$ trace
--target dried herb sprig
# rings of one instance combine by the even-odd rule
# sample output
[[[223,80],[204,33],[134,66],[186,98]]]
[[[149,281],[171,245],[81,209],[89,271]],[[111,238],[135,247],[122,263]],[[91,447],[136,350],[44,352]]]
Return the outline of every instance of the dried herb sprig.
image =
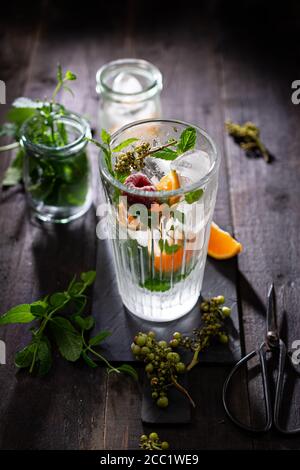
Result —
[[[225,127],[227,131],[245,151],[251,151],[258,152],[264,159],[267,163],[271,163],[271,156],[267,149],[260,139],[260,130],[255,124],[251,122],[247,122],[242,125],[237,124],[230,121],[225,122]]]
[[[145,158],[172,146],[177,144],[177,140],[172,140],[172,141],[160,146],[155,147],[151,147],[149,142],[144,142],[137,146],[133,149],[119,155],[115,164],[114,168],[117,173],[122,174],[129,174],[132,170],[140,171],[145,165]]]

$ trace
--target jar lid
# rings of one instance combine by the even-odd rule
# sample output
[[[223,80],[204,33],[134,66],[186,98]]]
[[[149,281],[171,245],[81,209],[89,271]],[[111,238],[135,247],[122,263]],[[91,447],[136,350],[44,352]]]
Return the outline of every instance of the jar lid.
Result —
[[[113,101],[125,103],[133,103],[146,100],[154,96],[162,90],[162,75],[158,68],[146,60],[136,59],[121,59],[107,63],[98,70],[96,76],[96,89],[97,93]]]

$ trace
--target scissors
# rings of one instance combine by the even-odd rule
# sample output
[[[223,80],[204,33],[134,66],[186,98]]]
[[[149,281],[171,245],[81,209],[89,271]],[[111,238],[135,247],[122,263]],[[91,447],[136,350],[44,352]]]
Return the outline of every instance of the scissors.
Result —
[[[286,358],[290,358],[285,344],[280,337],[277,325],[276,303],[275,289],[273,283],[269,290],[267,300],[266,331],[266,335],[258,350],[254,350],[241,359],[234,367],[228,376],[223,387],[223,403],[226,413],[233,423],[244,430],[257,433],[261,433],[269,431],[273,425],[279,433],[287,434],[293,434],[300,433],[300,427],[288,430],[283,428],[279,422],[279,417],[283,398],[284,376]],[[230,410],[228,404],[228,392],[229,386],[235,374],[244,366],[255,356],[259,357],[263,388],[266,420],[264,425],[260,427],[253,427],[243,423],[234,416]],[[278,353],[278,363],[274,402],[272,402],[270,387],[270,381],[267,369],[267,355],[270,354]],[[292,362],[291,363],[295,371],[299,374]]]

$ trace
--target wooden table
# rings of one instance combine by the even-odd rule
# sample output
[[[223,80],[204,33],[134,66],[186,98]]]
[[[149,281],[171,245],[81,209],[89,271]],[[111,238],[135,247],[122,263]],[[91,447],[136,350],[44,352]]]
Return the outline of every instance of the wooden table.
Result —
[[[287,317],[285,332],[288,345],[300,336],[299,296],[300,280],[300,160],[300,107],[291,103],[291,82],[299,77],[299,22],[299,12],[295,2],[283,11],[273,3],[272,12],[260,2],[239,2],[238,12],[234,2],[202,2],[198,9],[186,2],[177,7],[170,3],[165,13],[161,13],[161,2],[122,1],[89,8],[69,5],[69,9],[62,11],[59,2],[33,3],[30,12],[28,4],[8,5],[0,20],[0,78],[6,82],[8,104],[19,95],[42,98],[52,91],[57,61],[78,74],[78,81],[74,83],[75,99],[65,97],[66,105],[88,116],[96,128],[98,103],[95,88],[95,72],[106,61],[122,57],[142,57],[156,64],[164,75],[163,107],[165,116],[187,120],[203,127],[216,139],[222,154],[220,185],[214,218],[220,225],[228,226],[245,247],[238,259],[238,288],[243,348],[248,352],[261,341],[264,329],[264,303],[268,285],[275,280],[279,305]],[[108,377],[104,369],[90,370],[85,366],[73,365],[56,358],[52,372],[44,380],[17,373],[13,363],[14,353],[27,339],[23,325],[1,328],[0,337],[7,345],[7,366],[0,366],[0,449],[137,449],[140,433],[152,431],[152,427],[143,427],[140,418],[141,388],[128,378]],[[1,313],[17,303],[29,302],[47,293],[64,287],[73,273],[95,268],[96,252],[95,211],[91,210],[84,219],[63,227],[48,227],[32,222],[27,214],[23,189],[19,186],[1,193],[0,218],[0,297]],[[164,427],[160,433],[176,448],[219,449],[295,449],[300,447],[300,437],[286,438],[272,432],[260,437],[246,435],[235,428],[226,418],[221,401],[222,384],[230,368],[202,366],[192,373],[191,392],[197,403],[192,424],[179,427]],[[263,139],[276,159],[269,166],[261,159],[247,159],[243,151],[224,133],[224,122],[227,118],[239,122],[252,120],[261,127]],[[244,418],[251,417],[262,402],[258,383],[247,388],[242,377],[235,399]],[[300,423],[299,400],[300,385],[288,379],[286,405],[291,403],[288,425]],[[0,178],[7,167],[10,155],[0,154]],[[2,119],[9,106],[0,105]],[[96,160],[97,152],[91,149]]]

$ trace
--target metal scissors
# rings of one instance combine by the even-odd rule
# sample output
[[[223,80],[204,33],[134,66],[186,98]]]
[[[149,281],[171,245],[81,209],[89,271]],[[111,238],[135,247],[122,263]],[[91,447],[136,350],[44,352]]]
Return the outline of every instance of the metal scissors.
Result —
[[[300,433],[300,427],[288,430],[283,428],[280,424],[279,419],[283,399],[284,377],[285,365],[287,356],[290,360],[285,343],[281,340],[277,324],[275,289],[273,283],[269,290],[267,300],[266,331],[265,339],[261,344],[258,350],[254,350],[241,359],[234,367],[228,376],[223,387],[223,403],[226,413],[233,423],[242,429],[247,431],[259,433],[268,432],[273,425],[279,432],[285,434],[293,434]],[[259,357],[263,387],[266,421],[262,427],[253,427],[243,423],[234,416],[230,410],[228,404],[228,389],[234,375],[255,356]],[[278,362],[274,401],[272,402],[270,387],[270,381],[267,366],[267,355],[270,353],[278,353]],[[291,361],[291,363],[298,375],[299,373]]]

